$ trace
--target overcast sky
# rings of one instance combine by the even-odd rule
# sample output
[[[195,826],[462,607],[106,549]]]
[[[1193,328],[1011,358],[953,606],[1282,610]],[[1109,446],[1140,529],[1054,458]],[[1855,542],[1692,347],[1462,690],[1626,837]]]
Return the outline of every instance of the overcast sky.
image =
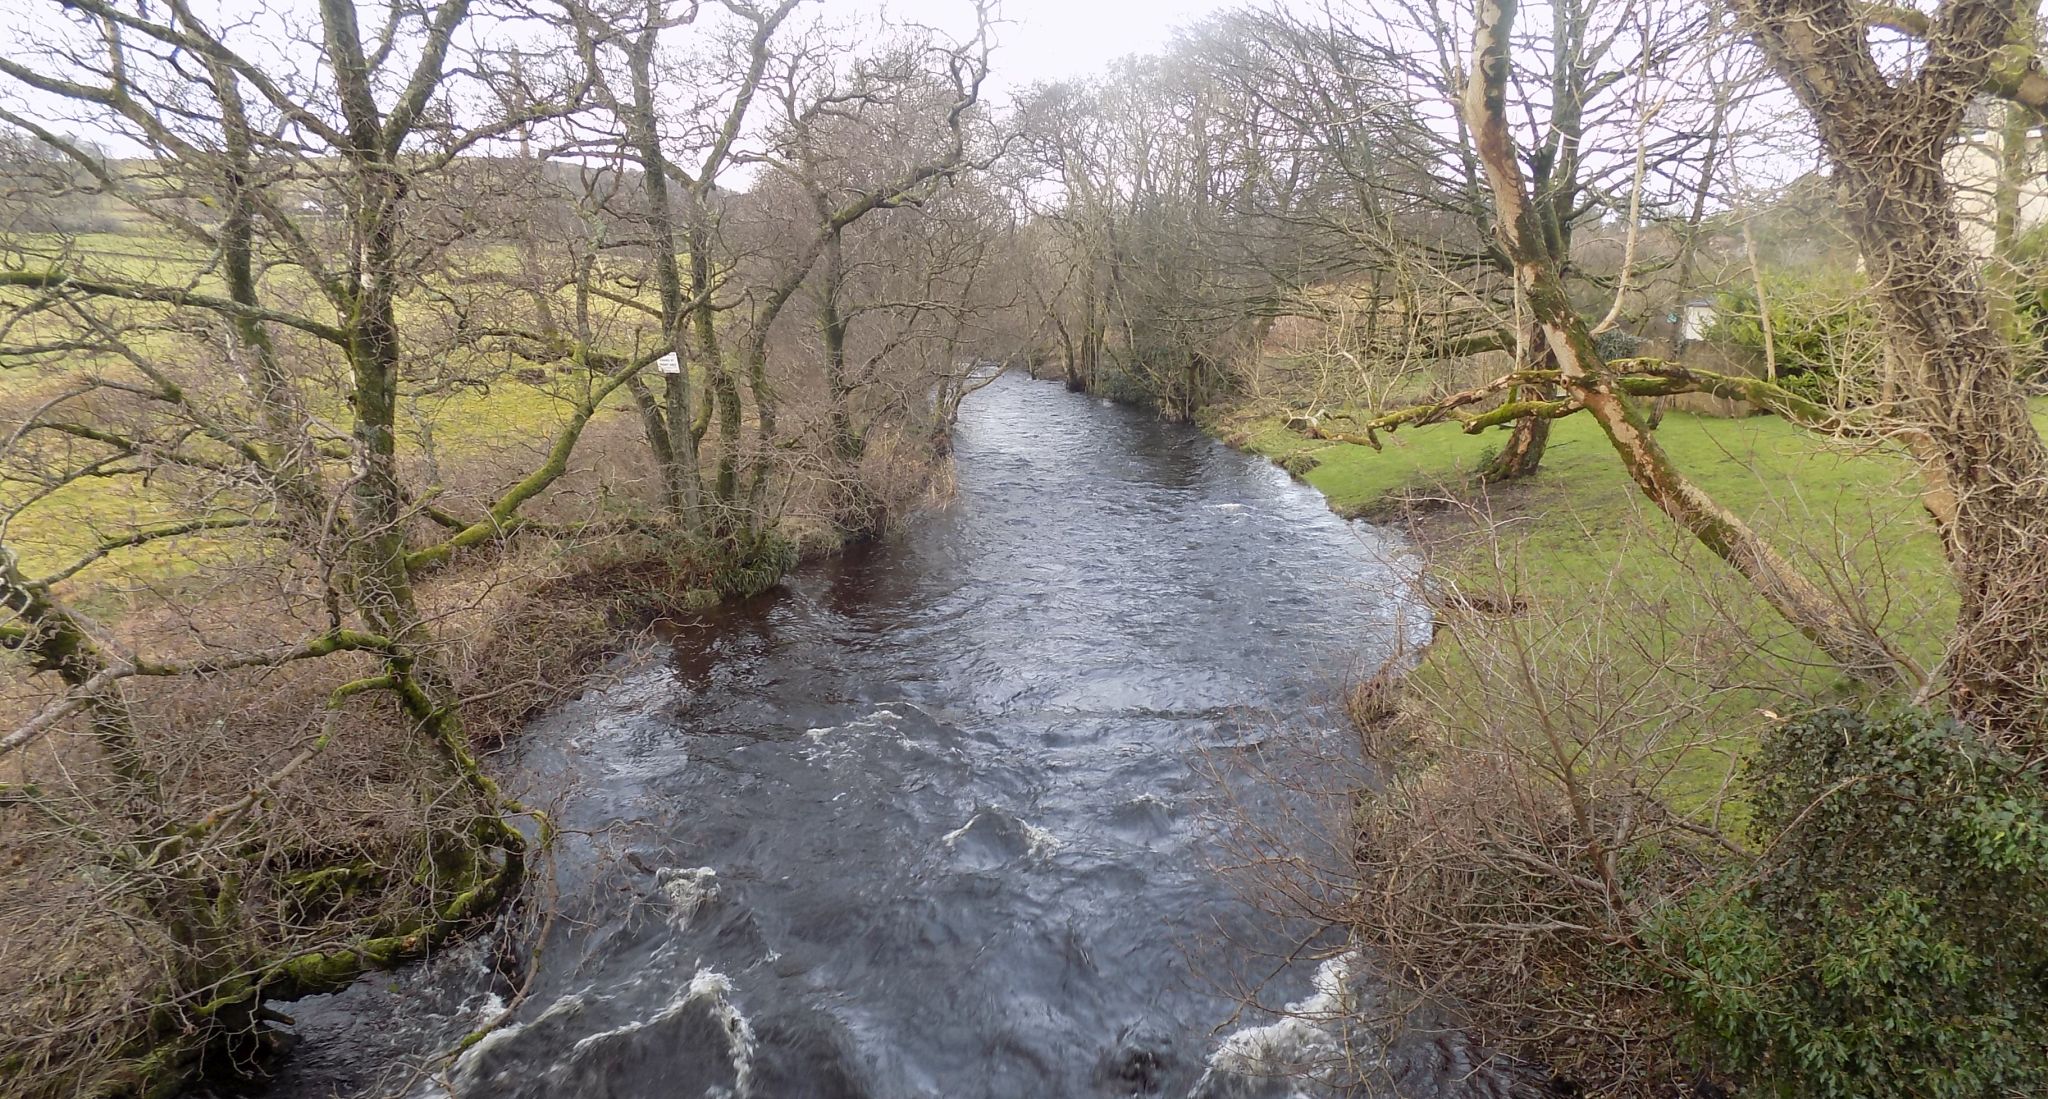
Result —
[[[998,105],[1036,82],[1097,74],[1120,57],[1157,52],[1171,40],[1174,30],[1215,11],[1242,4],[1246,0],[998,0],[997,46],[985,99]],[[973,32],[974,0],[819,0],[806,8],[829,21],[873,26],[879,39],[887,22],[927,24],[961,38]],[[88,132],[96,127],[68,124],[74,112],[10,84],[0,101],[11,100],[30,115],[102,142],[115,156],[138,155],[141,149],[122,136]],[[51,4],[34,5],[23,22],[0,20],[0,50],[25,51],[48,31],[48,22],[61,19]],[[198,7],[217,22],[240,10],[293,10],[311,17],[312,0],[202,0]],[[376,23],[383,6],[375,0],[356,0],[370,22]]]
[[[1173,30],[1216,10],[1237,6],[1242,0],[1001,0],[999,46],[994,62],[997,95],[1044,80],[1087,75],[1126,55],[1155,52],[1169,41]],[[970,0],[827,0],[827,9],[864,9],[885,11],[891,16],[959,30],[972,25]]]

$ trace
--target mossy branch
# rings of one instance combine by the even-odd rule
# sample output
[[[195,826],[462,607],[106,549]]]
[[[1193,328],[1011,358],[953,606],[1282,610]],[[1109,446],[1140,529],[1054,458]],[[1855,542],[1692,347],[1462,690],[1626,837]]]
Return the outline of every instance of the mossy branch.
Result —
[[[59,270],[38,271],[0,271],[0,287],[16,287],[204,309],[226,316],[254,321],[274,323],[293,328],[339,346],[348,346],[348,336],[341,329],[300,315],[257,307],[179,287],[120,282],[81,276]]]
[[[1875,434],[1875,428],[1866,417],[1825,406],[1766,379],[1717,373],[1650,358],[1619,359],[1608,364],[1615,374],[1617,388],[1633,396],[1664,396],[1698,392],[1748,404],[1801,425],[1833,434]]]
[[[1454,420],[1464,425],[1467,433],[1476,433],[1484,428],[1527,416],[1549,413],[1552,418],[1576,410],[1569,408],[1550,409],[1535,407],[1520,408],[1517,415],[1499,418],[1496,410],[1473,417],[1459,415],[1459,410],[1488,400],[1505,391],[1524,386],[1556,386],[1560,380],[1556,370],[1518,370],[1510,372],[1484,384],[1452,394],[1437,401],[1409,406],[1385,412],[1366,420],[1357,432],[1329,429],[1315,416],[1299,415],[1288,418],[1288,425],[1313,438],[1364,445],[1376,450],[1383,449],[1377,433],[1395,431],[1402,427],[1420,427]],[[1556,402],[1509,402],[1518,406],[1546,406]],[[1351,414],[1342,412],[1328,413],[1331,418],[1355,419]],[[1481,418],[1487,421],[1474,428],[1473,421]]]
[[[1327,427],[1323,419],[1357,419],[1351,413],[1329,412],[1322,418],[1298,414],[1287,419],[1289,427],[1312,438],[1382,448],[1378,433],[1456,421],[1468,435],[1529,418],[1556,419],[1580,411],[1584,406],[1577,397],[1507,401],[1481,413],[1466,415],[1460,410],[1520,386],[1549,386],[1580,390],[1592,385],[1591,381],[1565,379],[1555,370],[1518,370],[1435,401],[1390,410],[1364,420],[1358,432]],[[1636,398],[1702,393],[1741,403],[1830,435],[1875,438],[1899,435],[1867,414],[1831,408],[1765,379],[1717,373],[1650,358],[1616,360],[1608,364],[1614,388]]]
[[[1575,398],[1567,398],[1508,401],[1487,412],[1473,416],[1460,418],[1465,434],[1477,434],[1491,427],[1504,426],[1523,419],[1556,419],[1582,410],[1585,406]]]
[[[542,464],[506,490],[491,507],[485,517],[463,527],[447,539],[406,556],[408,570],[420,570],[444,564],[458,552],[495,539],[502,539],[529,524],[516,513],[525,503],[541,493],[567,472],[569,460],[586,426],[602,403],[660,357],[652,352],[629,360],[609,359],[615,366],[602,384],[578,401],[569,420],[560,427]],[[447,522],[437,515],[436,522]]]
[[[249,517],[220,517],[200,519],[140,530],[124,536],[106,539],[58,571],[38,579],[33,583],[47,587],[66,580],[117,551],[137,547],[163,539],[230,529],[269,525],[267,521]]]

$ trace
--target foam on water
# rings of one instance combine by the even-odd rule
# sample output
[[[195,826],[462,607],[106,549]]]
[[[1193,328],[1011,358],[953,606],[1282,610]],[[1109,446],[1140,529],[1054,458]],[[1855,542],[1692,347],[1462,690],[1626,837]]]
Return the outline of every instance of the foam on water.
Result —
[[[1028,851],[1033,857],[1044,858],[1060,850],[1063,846],[1062,841],[1048,830],[1020,821],[1028,842]]]
[[[992,827],[999,829],[1013,829],[1024,839],[1024,853],[1035,859],[1045,859],[1064,848],[1064,842],[1052,832],[1007,813],[995,810],[978,810],[957,828],[941,836],[940,843],[949,848],[956,848],[961,840],[970,836],[975,830],[977,824],[985,820],[994,822]]]
[[[834,734],[867,731],[887,731],[901,733],[896,727],[903,717],[895,711],[887,708],[879,708],[870,714],[842,724],[808,728],[804,735],[813,742],[822,744],[826,739]]]
[[[731,1002],[733,983],[725,974],[706,968],[700,968],[693,976],[680,1002],[684,1004],[703,1003],[723,1026],[728,1037],[731,1063],[736,1081],[731,1093],[732,1099],[743,1099],[750,1094],[756,1045],[756,1038],[750,1022]]]
[[[707,1094],[706,1099],[743,1099],[751,1094],[751,1081],[756,1038],[750,1023],[729,1000],[734,987],[729,976],[708,968],[699,968],[685,987],[668,1005],[655,1015],[591,1034],[577,1040],[571,1048],[571,1059],[591,1056],[609,1044],[635,1042],[643,1033],[659,1030],[694,1009],[702,1009],[721,1026],[727,1038],[728,1054],[735,1081],[731,1089],[718,1088]]]
[[[709,866],[702,866],[692,869],[660,868],[656,875],[658,886],[670,903],[670,922],[678,931],[687,929],[704,905],[717,896],[716,871]]]
[[[684,1094],[712,1099],[746,1099],[753,1094],[757,1041],[751,1021],[732,1003],[733,981],[723,972],[701,965],[660,1010],[578,1036],[577,1032],[592,1024],[585,1017],[601,1013],[623,989],[607,989],[595,1000],[596,991],[566,995],[532,1020],[503,1027],[482,1038],[457,1060],[448,1077],[453,1095],[467,1099],[550,1099],[558,1095],[587,1095],[616,1074],[629,1094],[654,1094],[644,1089],[658,1080],[671,1084]],[[674,1058],[678,1043],[708,1039],[727,1067],[726,1078],[713,1080],[686,1065],[678,1075]]]
[[[498,1027],[473,1044],[456,1059],[450,1071],[454,1094],[460,1095],[468,1092],[478,1083],[493,1055],[501,1047],[514,1043],[523,1032],[580,1015],[588,1005],[588,999],[581,993],[571,993],[550,1004],[542,1014],[527,1022],[511,1023]]]
[[[1331,1083],[1332,1068],[1359,1051],[1347,1049],[1342,1031],[1343,1023],[1359,1014],[1354,981],[1363,956],[1353,949],[1325,961],[1316,969],[1310,996],[1286,1004],[1281,1017],[1270,1024],[1242,1029],[1228,1035],[1209,1059],[1208,1067],[1190,1093],[1191,1099],[1235,1099],[1240,1096],[1269,1094],[1275,1085],[1285,1081],[1288,1099],[1312,1099],[1321,1084]]]

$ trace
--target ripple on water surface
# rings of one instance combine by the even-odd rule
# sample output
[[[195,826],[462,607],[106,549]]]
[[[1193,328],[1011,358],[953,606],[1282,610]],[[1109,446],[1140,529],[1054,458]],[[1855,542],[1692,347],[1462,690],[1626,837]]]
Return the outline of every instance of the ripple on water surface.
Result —
[[[1266,974],[1313,929],[1286,927],[1245,907],[1210,867],[1203,822],[1221,805],[1206,757],[1285,750],[1287,738],[1335,726],[1319,705],[1357,663],[1384,659],[1406,610],[1398,545],[1331,516],[1315,493],[1198,433],[1023,379],[1001,379],[967,404],[958,433],[958,499],[891,544],[807,570],[772,593],[677,632],[670,657],[539,720],[507,761],[508,784],[557,810],[566,835],[556,858],[561,914],[531,966],[529,993],[505,1025],[467,1051],[444,1080],[459,1096],[706,1096],[1044,1099],[1065,1096],[1286,1095],[1307,1085],[1266,1072],[1325,1049],[1316,1025],[1244,1021],[1223,990]],[[357,1092],[385,1065],[441,1048],[479,1021],[489,966],[449,964],[397,976],[299,1007],[307,1051],[278,1082],[280,1096]],[[1271,994],[1317,1015],[1364,982],[1358,962],[1310,958],[1275,978]],[[425,1019],[429,1002],[470,1005]]]

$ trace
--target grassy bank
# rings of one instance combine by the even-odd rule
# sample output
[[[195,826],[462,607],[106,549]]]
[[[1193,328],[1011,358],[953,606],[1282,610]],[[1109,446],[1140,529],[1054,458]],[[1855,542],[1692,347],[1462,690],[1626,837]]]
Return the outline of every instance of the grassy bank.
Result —
[[[1472,594],[1485,606],[1534,607],[1538,621],[1567,622],[1603,615],[1632,619],[1593,638],[1571,630],[1570,645],[1604,649],[1590,663],[1641,669],[1679,658],[1677,648],[1717,637],[1727,651],[1703,687],[1719,693],[1715,720],[1754,726],[1759,712],[1846,689],[1821,655],[1784,625],[1730,570],[1667,521],[1631,483],[1595,422],[1584,416],[1558,421],[1538,476],[1509,486],[1480,486],[1471,475],[1504,434],[1463,435],[1453,424],[1385,435],[1383,449],[1313,440],[1288,430],[1280,419],[1241,409],[1212,418],[1210,428],[1231,444],[1269,457],[1324,493],[1333,511],[1406,525],[1416,535],[1439,586]],[[1899,453],[1826,439],[1772,416],[1728,419],[1673,413],[1657,432],[1662,445],[1697,484],[1766,534],[1811,577],[1875,619],[1922,666],[1933,665],[1956,609],[1938,539],[1917,497],[1917,476]],[[1750,729],[1723,727],[1711,751],[1688,751],[1673,762],[1666,790],[1682,803],[1697,803],[1721,787]],[[1417,676],[1439,690],[1474,673],[1466,639],[1455,630],[1430,647]],[[2048,400],[2037,404],[2037,421],[2048,427]],[[1539,626],[1530,645],[1548,644]]]

